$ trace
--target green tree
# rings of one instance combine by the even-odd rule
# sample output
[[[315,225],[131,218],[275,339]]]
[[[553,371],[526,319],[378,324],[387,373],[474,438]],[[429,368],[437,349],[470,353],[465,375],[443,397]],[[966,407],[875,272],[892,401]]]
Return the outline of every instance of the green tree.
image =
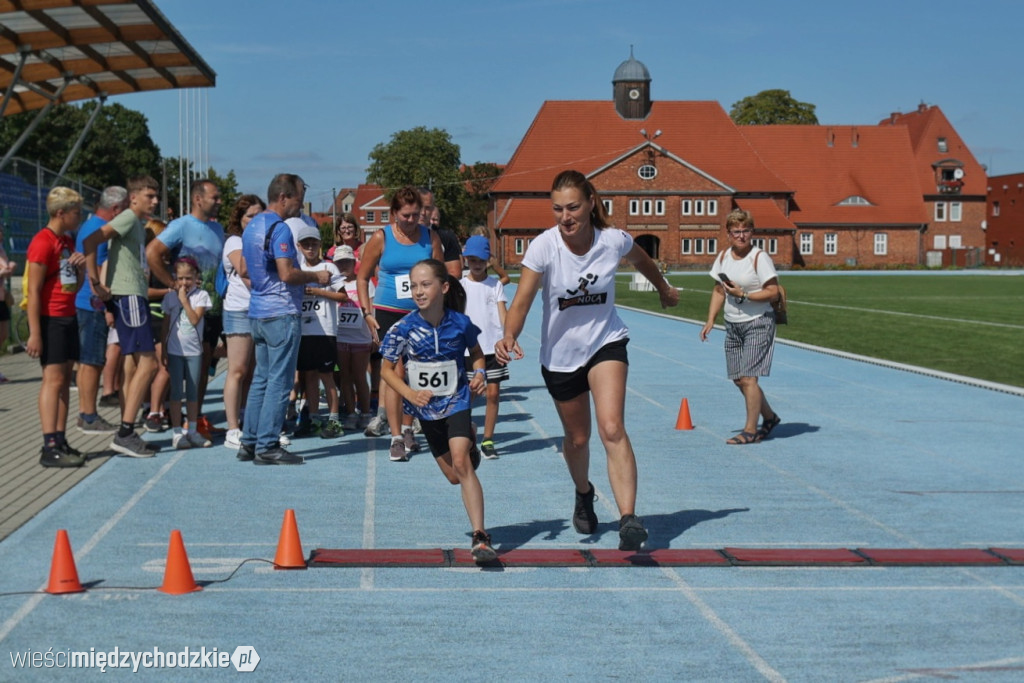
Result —
[[[189,160],[184,169],[186,175],[185,200],[183,204],[179,204],[180,188],[179,183],[180,173],[178,156],[160,160],[165,176],[157,175],[157,179],[162,179],[166,182],[167,198],[167,205],[176,217],[179,213],[179,206],[184,206],[184,213],[188,213],[191,209],[191,202],[188,193],[191,182],[203,178],[213,181],[219,188],[222,200],[218,220],[222,225],[226,225],[232,209],[240,193],[237,187],[237,179],[233,170],[229,170],[225,176],[221,176],[214,168],[210,167],[204,175],[197,175],[193,170],[193,163]]]
[[[394,133],[388,143],[378,143],[368,155],[371,163],[367,171],[367,182],[381,185],[389,199],[393,192],[405,185],[411,185],[429,188],[434,192],[436,205],[440,208],[445,226],[461,225],[466,192],[460,172],[460,149],[444,129],[417,127],[413,129]]]
[[[461,225],[467,229],[477,225],[485,224],[487,219],[488,201],[487,195],[493,185],[502,172],[502,168],[494,163],[486,162],[477,162],[470,166],[464,167],[461,172],[464,183],[466,194]]]
[[[79,178],[87,184],[99,188],[114,184],[123,184],[129,176],[145,174],[158,177],[160,152],[150,136],[147,118],[141,113],[114,102],[103,107],[68,170],[68,176]],[[98,103],[91,101],[80,105],[57,105],[47,115],[18,152],[18,156],[35,161],[54,171],[59,170]],[[26,112],[0,119],[0,149],[8,149],[33,120],[37,112]]]
[[[818,121],[815,112],[815,105],[798,101],[793,98],[788,90],[775,89],[765,90],[734,103],[729,115],[735,123],[739,125],[802,124],[818,125]]]

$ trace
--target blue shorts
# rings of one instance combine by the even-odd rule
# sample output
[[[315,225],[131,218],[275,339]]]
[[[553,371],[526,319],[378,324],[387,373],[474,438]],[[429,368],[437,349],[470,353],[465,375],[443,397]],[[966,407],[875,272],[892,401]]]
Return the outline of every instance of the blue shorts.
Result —
[[[226,336],[241,335],[252,336],[251,324],[247,311],[235,311],[223,310],[223,331]]]
[[[76,309],[77,320],[80,348],[79,362],[86,365],[101,367],[105,365],[105,360],[108,335],[108,329],[105,318],[105,311],[95,311],[80,309]]]
[[[150,324],[149,304],[146,298],[138,295],[115,296],[115,306],[116,310],[115,323],[122,355],[129,355],[135,353],[155,352],[155,348],[152,330]]]

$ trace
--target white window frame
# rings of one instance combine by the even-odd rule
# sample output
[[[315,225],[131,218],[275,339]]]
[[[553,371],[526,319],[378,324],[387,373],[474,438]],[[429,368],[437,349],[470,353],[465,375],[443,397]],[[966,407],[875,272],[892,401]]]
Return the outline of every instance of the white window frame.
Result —
[[[381,210],[381,222],[384,223],[388,223],[390,218],[389,210]]]
[[[629,215],[634,216],[639,215],[640,209],[640,203],[638,199],[629,199]]]
[[[947,236],[943,234],[937,234],[933,236],[933,249],[938,250],[945,250],[947,247]]]
[[[657,176],[658,172],[657,167],[651,164],[644,164],[639,167],[637,172],[639,177],[643,180],[652,180]]]
[[[709,238],[707,241],[707,253],[714,254],[718,252],[717,245],[717,238]]]
[[[954,201],[949,203],[949,222],[962,222],[962,202]]]
[[[751,246],[764,250],[765,248],[765,238],[751,238]]]
[[[707,201],[707,215],[712,216],[717,215],[718,211],[718,204],[717,200],[711,199]]]
[[[700,199],[694,201],[694,215],[700,216],[704,215],[705,207],[705,201]]]
[[[800,238],[799,253],[802,255],[811,255],[814,253],[813,248],[813,233],[801,233]]]
[[[694,239],[694,254],[699,255],[704,253],[705,241],[706,240],[698,238],[699,239]]]
[[[514,243],[514,249],[516,255],[522,255],[525,253],[525,249],[527,245],[527,240],[524,238],[515,238]]]
[[[939,153],[948,153],[948,143],[946,137],[939,137],[937,141],[937,149]]]
[[[371,224],[376,222],[376,212],[373,210],[366,210],[366,222]]]
[[[603,199],[601,200],[605,210],[605,213],[609,216],[613,216],[613,201],[609,199]]]
[[[888,239],[887,233],[875,233],[873,241],[873,253],[877,256],[883,256],[887,255]]]
[[[665,215],[665,199],[657,199],[654,203],[654,211],[655,215],[661,216]]]
[[[687,216],[691,215],[692,211],[692,200],[688,199],[683,199],[681,202],[681,215]]]
[[[642,215],[648,216],[652,215],[653,211],[653,201],[650,199],[642,199],[641,202],[641,211]]]
[[[681,254],[687,255],[692,253],[692,240],[689,238],[681,238]]]
[[[770,238],[768,241],[768,253],[771,255],[776,255],[778,248],[778,238]]]
[[[936,202],[934,210],[934,218],[935,222],[945,222],[947,219],[947,206],[946,202]]]
[[[950,234],[949,237],[949,247],[952,249],[959,249],[963,248],[962,243],[962,236],[958,234]]]
[[[838,237],[837,233],[826,233],[824,236],[824,254],[835,256],[838,252]]]
[[[1000,203],[997,201],[993,202],[992,215],[994,217],[1000,216]]]

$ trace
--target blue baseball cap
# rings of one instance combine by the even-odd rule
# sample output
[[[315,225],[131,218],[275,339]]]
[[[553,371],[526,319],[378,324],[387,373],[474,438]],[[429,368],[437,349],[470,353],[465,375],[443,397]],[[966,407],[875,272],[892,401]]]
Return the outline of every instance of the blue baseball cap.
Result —
[[[470,256],[479,258],[486,261],[491,257],[489,240],[485,236],[479,235],[468,237],[463,251],[463,255],[468,257]]]

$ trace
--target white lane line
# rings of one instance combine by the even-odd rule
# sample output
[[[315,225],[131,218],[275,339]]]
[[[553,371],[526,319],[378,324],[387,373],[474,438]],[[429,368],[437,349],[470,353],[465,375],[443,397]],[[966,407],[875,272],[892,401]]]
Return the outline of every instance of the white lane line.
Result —
[[[112,515],[74,555],[76,567],[98,544],[156,484],[183,456],[184,452],[179,452],[170,458],[166,464],[152,477],[116,512]],[[9,618],[0,627],[0,643],[27,616],[32,612],[47,595],[43,594],[38,594],[31,597]],[[48,583],[43,583],[37,590],[44,591]]]
[[[904,675],[870,680],[865,683],[897,683],[924,678],[955,679],[961,678],[956,674],[971,673],[988,673],[1005,672],[1009,670],[1018,671],[1024,663],[1024,658],[1017,657],[957,666],[941,666],[926,668],[916,668]]]
[[[364,492],[364,511],[362,549],[375,549],[375,499],[377,448],[372,444],[366,455],[367,461],[366,482]],[[361,570],[360,587],[365,590],[372,590],[374,586],[374,568],[368,567]]]

